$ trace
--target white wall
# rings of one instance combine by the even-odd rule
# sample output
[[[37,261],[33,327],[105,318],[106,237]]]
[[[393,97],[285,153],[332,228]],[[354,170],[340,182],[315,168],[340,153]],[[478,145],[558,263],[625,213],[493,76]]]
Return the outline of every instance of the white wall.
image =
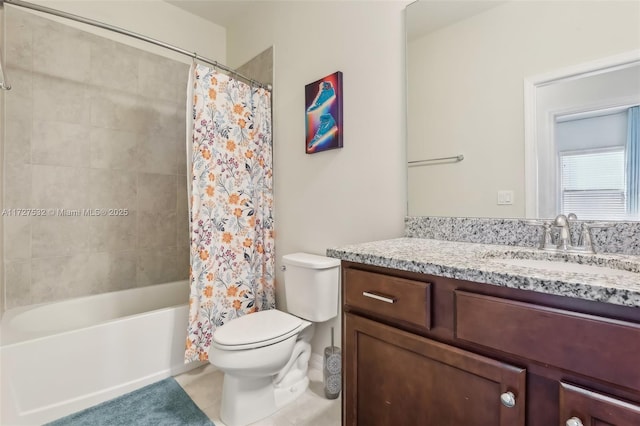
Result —
[[[274,46],[274,84],[273,101],[275,212],[276,246],[279,268],[282,255],[298,251],[324,254],[327,248],[353,243],[403,236],[406,199],[405,141],[404,46],[403,1],[369,2],[287,2],[256,2],[250,14],[242,17],[237,24],[227,28],[229,65],[236,67],[270,46]],[[305,154],[304,86],[336,71],[343,71],[344,105],[344,148],[309,155]],[[313,352],[319,354],[329,343],[330,326],[334,326],[338,343],[340,338],[340,324],[337,319],[318,326],[313,344]],[[277,285],[278,307],[285,308],[282,273],[278,270]]]
[[[5,285],[4,274],[4,262],[0,262],[0,320],[4,313]],[[0,129],[5,129],[4,116],[4,106],[5,102],[4,95],[4,90],[0,89]],[[4,149],[0,149],[0,176],[4,176],[4,159],[3,155]],[[0,41],[2,60],[4,60],[4,31],[0,31]],[[3,202],[4,196],[3,189],[5,185],[0,185],[0,211],[4,208]],[[0,238],[0,259],[4,259],[4,238]],[[4,131],[0,131],[0,147],[4,147]],[[0,219],[0,236],[4,236],[4,221]],[[0,23],[4,23],[4,9],[0,7]]]
[[[412,42],[409,47],[409,139],[413,140],[408,151],[408,160],[465,154],[465,161],[452,165],[412,167],[409,172],[409,214],[418,215],[512,217],[525,217],[525,207],[523,79],[555,70],[640,48],[640,2],[556,1],[513,1],[435,32]],[[514,190],[516,202],[511,206],[497,206],[496,199],[497,190]]]

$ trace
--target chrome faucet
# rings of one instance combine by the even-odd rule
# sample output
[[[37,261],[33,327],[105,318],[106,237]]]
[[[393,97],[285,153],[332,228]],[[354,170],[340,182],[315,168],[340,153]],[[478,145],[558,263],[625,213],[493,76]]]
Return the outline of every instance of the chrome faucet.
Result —
[[[556,217],[553,222],[553,225],[560,228],[557,247],[560,250],[566,251],[574,248],[572,243],[571,232],[569,225],[569,220],[576,220],[577,216],[571,212],[568,216],[561,214]]]
[[[580,237],[577,246],[573,244],[570,225],[571,222],[577,220],[577,216],[570,212],[568,215],[560,214],[552,221],[538,221],[540,220],[526,221],[531,225],[543,226],[543,233],[540,242],[539,249],[546,251],[557,252],[595,253],[592,239],[590,231],[592,227],[606,227],[606,224],[602,224],[594,223],[590,225],[586,223],[582,223]],[[558,227],[559,231],[556,242],[553,241],[552,231],[552,227]]]

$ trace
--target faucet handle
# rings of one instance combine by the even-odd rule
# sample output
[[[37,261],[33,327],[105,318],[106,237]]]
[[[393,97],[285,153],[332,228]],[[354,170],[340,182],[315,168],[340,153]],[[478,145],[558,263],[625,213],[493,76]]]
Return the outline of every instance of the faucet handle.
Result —
[[[606,222],[593,222],[588,224],[586,223],[582,223],[582,228],[580,236],[579,244],[579,248],[583,249],[591,253],[595,253],[595,249],[593,245],[593,239],[591,235],[591,229],[598,228],[607,228],[611,227],[611,224]]]
[[[596,228],[607,228],[611,226],[610,224],[605,222],[601,222],[585,223],[583,221],[580,236],[578,246],[577,248],[591,253],[595,253],[595,250],[593,246],[593,240],[591,234],[591,229]]]
[[[540,249],[546,249],[555,248],[555,245],[553,243],[551,233],[551,226],[552,228],[551,222],[544,222],[543,225],[543,232],[540,243]]]
[[[589,225],[586,223],[582,223],[580,235],[577,248],[587,251],[591,253],[595,253],[594,249]]]
[[[530,219],[524,221],[526,225],[535,226],[539,226],[543,228],[543,231],[540,240],[539,249],[543,249],[556,248],[552,241],[551,232],[551,221],[548,220]]]

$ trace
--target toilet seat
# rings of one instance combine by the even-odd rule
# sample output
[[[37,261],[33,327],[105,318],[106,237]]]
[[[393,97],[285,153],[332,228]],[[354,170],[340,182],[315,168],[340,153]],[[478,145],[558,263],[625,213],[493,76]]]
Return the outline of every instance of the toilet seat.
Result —
[[[292,315],[275,309],[260,311],[237,318],[217,328],[213,334],[212,344],[218,348],[226,350],[240,350],[261,347],[277,343],[290,337],[298,333],[301,328],[303,328],[310,323]]]

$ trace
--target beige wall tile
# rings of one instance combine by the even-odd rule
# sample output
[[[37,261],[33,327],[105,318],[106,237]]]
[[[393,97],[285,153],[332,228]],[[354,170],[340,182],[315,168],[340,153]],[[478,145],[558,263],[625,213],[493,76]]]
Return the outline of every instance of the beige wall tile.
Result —
[[[31,160],[33,164],[64,166],[86,167],[90,152],[89,125],[63,122],[34,120],[33,124],[31,142]]]
[[[14,120],[26,121],[30,129],[33,115],[33,91],[32,86],[33,78],[31,72],[9,66],[6,66],[6,78],[11,85],[12,89],[4,92],[5,102],[5,122],[8,123]]]
[[[93,209],[99,208],[114,209],[128,209],[132,211],[136,210],[137,182],[137,176],[135,172],[125,171],[118,171],[103,169],[90,169],[88,172],[89,176],[88,197],[89,199],[88,206]]]
[[[149,117],[148,106],[142,102],[133,94],[118,92],[111,90],[100,89],[98,90],[91,90],[88,96],[90,104],[90,108],[91,122],[92,126],[97,127],[121,130],[126,130],[136,132],[143,131],[147,128]]]
[[[186,176],[190,174],[190,170],[188,170],[187,161],[187,146],[186,137],[181,138],[176,138],[176,173],[181,176]],[[189,150],[190,154],[192,152]]]
[[[4,164],[29,164],[31,161],[30,154],[31,156],[31,119],[28,117],[24,119],[13,119],[5,121],[4,157]]]
[[[32,258],[48,257],[55,256],[62,256],[86,252],[89,247],[89,222],[90,218],[79,216],[50,216],[45,217],[33,217],[31,223]]]
[[[109,287],[109,291],[133,288],[137,286],[137,257],[135,251],[121,251],[116,252],[109,252],[109,273],[108,277]]]
[[[33,303],[31,288],[31,269],[29,261],[5,261],[4,265],[5,279],[5,308],[10,309],[16,307],[28,305]]]
[[[273,84],[273,47],[270,47],[250,60],[239,68],[238,71],[242,74],[264,84]]]
[[[5,306],[19,306],[188,278],[189,245],[186,185],[186,153],[185,142],[187,65],[163,58],[27,13],[10,13],[15,17],[6,21],[8,72],[13,89],[5,94],[5,113],[4,207],[27,208],[80,209],[80,216],[4,217],[6,277],[11,283],[7,286]],[[128,216],[85,216],[81,209],[127,208]]]
[[[137,212],[138,223],[137,227],[138,231],[138,247],[143,248],[155,248],[176,247],[177,225],[175,210],[160,210],[156,211],[141,211]]]
[[[56,78],[49,77],[38,74],[34,74],[33,79],[33,117],[46,121],[60,121],[79,124],[88,123],[90,115],[89,101],[85,95],[85,84],[77,82]]]
[[[143,131],[150,134],[163,134],[174,139],[179,137],[184,139],[185,135],[185,128],[186,114],[184,114],[185,104],[178,104],[174,102],[166,102],[155,100],[146,105],[149,113],[147,126]]]
[[[161,99],[171,101],[175,101],[179,100],[178,96],[177,77],[179,70],[184,68],[185,64],[178,64],[174,61],[154,55],[144,54],[139,57],[138,68],[138,94],[146,98]]]
[[[138,86],[138,60],[139,50],[105,39],[97,38],[91,45],[91,55],[90,82],[92,85],[126,92],[135,93]]]
[[[89,81],[90,67],[90,44],[79,31],[60,31],[61,24],[52,22],[45,28],[33,28],[33,68],[47,76],[56,77],[66,80],[85,82]]]
[[[31,217],[25,216],[3,216],[4,242],[4,256],[5,260],[27,259],[31,258]]]
[[[90,294],[98,294],[112,291],[123,290],[136,287],[136,273],[137,273],[135,252],[114,252],[94,253],[89,256],[88,263],[89,270],[95,271],[95,275],[88,290]]]
[[[187,120],[187,113],[185,103],[181,103],[177,108],[174,117],[174,125],[176,129],[176,136],[175,140],[176,146],[176,162],[177,160],[176,173],[179,175],[187,175],[187,142],[186,138]],[[186,90],[185,95],[186,97]]]
[[[89,243],[91,250],[100,252],[107,251],[135,250],[137,242],[137,216],[135,211],[129,211],[128,216],[104,216],[88,218],[89,228]]]
[[[176,268],[176,279],[178,280],[189,279],[190,263],[190,248],[186,247],[177,247],[176,259],[177,263]]]
[[[175,77],[176,81],[175,83],[177,90],[177,95],[176,100],[179,105],[184,109],[187,101],[187,88],[189,76],[189,72],[190,66],[183,64],[175,64]]]
[[[138,170],[142,172],[170,175],[175,175],[177,171],[175,138],[173,138],[161,133],[155,133],[151,134],[148,133],[144,134],[139,134],[137,148],[139,165]]]
[[[178,176],[177,195],[177,205],[176,209],[177,223],[177,247],[189,247],[190,243],[189,228],[189,211],[187,189],[186,185],[187,183],[185,177]]]
[[[90,294],[87,289],[92,287],[97,273],[95,265],[93,265],[93,269],[89,263],[89,254],[78,254],[70,256],[37,258],[31,261],[31,287],[33,303],[39,303],[65,299]]]
[[[149,106],[148,113],[149,111],[147,126],[143,131],[139,133],[138,149],[139,157],[139,170],[148,173],[176,174],[177,170],[176,152],[177,146],[176,141],[180,139],[184,140],[185,136],[185,132],[179,130],[184,129],[184,116],[181,121],[176,112],[176,108],[175,104],[164,104],[160,102],[156,102]]]
[[[4,163],[4,201],[3,208],[27,208],[32,207],[31,195],[32,181],[32,166],[27,164]]]
[[[33,179],[32,182],[32,204],[34,208],[76,209],[89,208],[88,203],[88,191],[89,173],[88,169],[41,165],[33,165],[32,170]]]
[[[177,177],[173,175],[138,173],[138,211],[153,212],[171,211],[175,212],[177,203]]]
[[[14,66],[19,69],[28,71],[32,70],[33,64],[33,42],[32,44],[33,28],[32,21],[29,17],[29,14],[22,11],[9,8],[5,8],[5,38],[4,63],[9,67]]]
[[[138,286],[144,286],[168,282],[178,280],[176,248],[166,248],[164,249],[138,250],[137,258],[137,280]]]
[[[137,134],[132,131],[92,127],[90,133],[90,166],[94,168],[119,169],[136,170],[138,164],[137,143]]]
[[[93,253],[86,256],[86,269],[91,272],[91,277],[83,286],[81,290],[82,295],[92,295],[107,292],[111,290],[111,283],[109,282],[110,260],[109,253]]]

